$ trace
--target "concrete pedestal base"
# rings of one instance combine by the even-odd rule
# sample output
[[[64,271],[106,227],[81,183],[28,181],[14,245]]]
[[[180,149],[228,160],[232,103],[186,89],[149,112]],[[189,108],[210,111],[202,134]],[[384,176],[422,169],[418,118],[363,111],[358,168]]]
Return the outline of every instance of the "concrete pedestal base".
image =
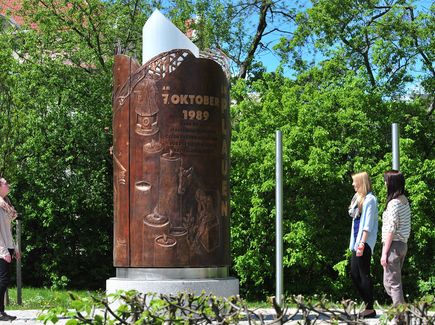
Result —
[[[234,278],[218,279],[206,279],[174,280],[160,280],[156,281],[144,280],[132,280],[120,278],[111,278],[106,281],[106,291],[108,294],[116,292],[118,290],[136,290],[143,293],[172,294],[177,294],[181,292],[192,292],[199,295],[204,291],[206,293],[211,293],[216,296],[225,297],[233,296],[239,294],[239,284],[238,280]]]
[[[233,296],[239,294],[239,281],[235,278],[225,276],[220,269],[203,269],[142,269],[127,268],[123,269],[117,269],[117,276],[106,280],[106,290],[107,294],[113,293],[119,290],[136,290],[143,293],[172,294],[177,294],[181,292],[191,292],[198,295],[204,292],[207,294],[211,293],[216,296],[225,297]],[[214,275],[219,277],[209,277]]]

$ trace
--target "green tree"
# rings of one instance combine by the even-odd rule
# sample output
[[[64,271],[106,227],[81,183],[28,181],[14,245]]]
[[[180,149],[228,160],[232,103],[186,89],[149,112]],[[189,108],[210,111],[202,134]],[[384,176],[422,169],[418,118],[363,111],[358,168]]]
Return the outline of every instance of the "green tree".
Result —
[[[28,23],[18,31],[3,30],[0,34],[0,172],[14,183],[13,201],[23,216],[25,283],[57,286],[104,287],[104,281],[112,272],[112,159],[109,153],[111,142],[111,94],[113,50],[141,59],[141,27],[154,8],[160,8],[182,30],[197,29],[196,43],[202,48],[221,49],[232,62],[232,117],[233,135],[231,152],[232,234],[233,272],[241,279],[243,294],[264,296],[272,292],[274,275],[274,130],[281,129],[284,137],[285,213],[285,287],[291,293],[328,293],[341,297],[349,292],[351,284],[346,274],[348,240],[350,229],[347,206],[353,193],[350,174],[365,169],[372,177],[382,213],[385,192],[381,174],[390,167],[391,153],[390,127],[393,121],[401,125],[401,169],[405,173],[413,214],[413,229],[405,275],[406,289],[414,296],[433,290],[433,263],[429,263],[434,239],[434,207],[430,198],[434,183],[434,162],[433,81],[430,61],[433,57],[433,12],[413,11],[400,0],[386,5],[371,1],[315,1],[307,11],[295,2],[293,8],[284,8],[284,2],[171,1],[165,2],[74,0],[61,5],[56,0],[25,0],[22,15]],[[270,49],[270,35],[285,37],[276,49],[284,59],[278,72],[264,74],[261,52]],[[420,81],[429,96],[402,97],[406,82],[415,76],[413,69],[420,65],[425,69]],[[373,258],[377,297],[385,298],[380,277],[379,245]],[[316,64],[306,61],[310,36],[317,42],[312,50],[322,52],[322,61]],[[294,70],[294,79],[285,78],[283,70],[286,66]],[[185,23],[197,17],[190,26]],[[299,28],[292,36],[296,23]]]
[[[1,97],[9,100],[1,107],[11,112],[5,132],[14,133],[4,145],[10,150],[2,150],[4,165],[3,173],[14,183],[13,200],[23,217],[23,265],[26,271],[24,275],[25,283],[58,286],[71,285],[77,287],[102,287],[106,278],[112,274],[112,167],[112,159],[109,153],[111,142],[111,88],[113,52],[117,43],[123,48],[135,48],[139,42],[136,37],[143,11],[135,11],[121,2],[115,2],[105,5],[99,1],[73,1],[64,6],[55,1],[25,1],[21,13],[28,23],[16,32],[3,34],[7,50],[2,50],[2,55],[9,57],[9,61],[2,61],[9,88],[1,93]],[[124,15],[122,22],[116,18],[121,11]]]
[[[252,61],[262,34],[256,36],[253,42],[243,28],[243,16],[235,15],[233,3],[176,1],[164,5],[160,1],[148,2],[122,0],[106,2],[95,0],[85,2],[76,0],[61,3],[54,0],[25,0],[20,14],[27,23],[16,31],[2,33],[2,79],[1,83],[2,127],[2,172],[14,182],[13,200],[24,217],[23,233],[24,265],[27,270],[24,280],[34,284],[84,286],[89,283],[99,286],[111,271],[112,202],[111,159],[109,152],[111,141],[111,99],[112,65],[114,49],[140,59],[143,24],[154,8],[160,8],[183,30],[187,29],[186,21],[197,16],[194,26],[198,31],[197,43],[201,47],[223,48],[237,55],[236,67],[244,62],[245,74]],[[259,2],[247,5],[248,10],[238,3],[238,13],[244,12],[244,16],[256,11],[257,5],[267,6],[269,16],[281,7]],[[244,33],[238,41],[233,32]],[[240,57],[250,49],[244,60]],[[232,19],[237,21],[233,28]],[[252,49],[249,43],[256,43]]]
[[[263,55],[276,52],[273,47],[280,37],[292,35],[296,26],[295,22],[296,14],[304,7],[297,1],[290,3],[279,1],[256,0],[252,1],[240,0],[236,1],[226,0],[199,0],[195,1],[173,0],[161,10],[183,31],[191,29],[197,32],[193,40],[200,49],[212,48],[222,51],[230,62],[233,76],[237,78],[247,78],[260,77],[259,72],[264,72],[265,68],[262,61]]]
[[[434,175],[429,167],[433,165],[433,152],[428,153],[427,143],[434,133],[434,122],[427,118],[425,106],[417,103],[389,102],[373,92],[364,79],[355,72],[346,68],[345,62],[337,59],[323,62],[322,66],[300,74],[294,82],[278,74],[267,74],[249,87],[240,80],[233,88],[233,98],[240,99],[233,109],[232,180],[232,228],[234,267],[247,294],[256,296],[259,292],[258,287],[263,289],[260,294],[272,293],[274,285],[274,170],[274,132],[278,129],[283,131],[284,201],[285,288],[289,293],[322,294],[328,293],[340,298],[353,289],[347,273],[348,259],[347,253],[351,221],[347,214],[347,207],[353,194],[350,175],[354,172],[365,170],[373,177],[375,192],[383,207],[385,194],[382,173],[390,168],[391,156],[391,121],[414,121],[405,127],[402,133],[402,169],[408,179],[407,186],[413,206],[415,232],[410,242],[409,264],[405,267],[405,274],[414,274],[413,278],[407,278],[407,288],[412,297],[418,296],[418,281],[427,285],[434,270],[427,263],[428,253],[426,244],[433,247],[434,235],[431,230],[433,210],[428,194],[433,185]],[[382,271],[379,265],[380,242],[374,254],[374,270],[377,298],[384,302],[386,297],[382,285]]]
[[[427,94],[434,95],[433,81],[435,77],[433,36],[434,30],[434,5],[429,9],[419,7],[412,1],[405,1],[401,0],[389,1],[377,0],[367,1],[315,0],[311,8],[298,15],[298,29],[294,37],[290,39],[283,39],[281,44],[284,57],[288,54],[288,50],[306,46],[311,36],[314,41],[314,47],[327,57],[339,55],[346,61],[349,67],[363,74],[372,88],[384,92],[384,96],[398,94],[403,94],[406,85],[420,80],[425,87]],[[299,60],[303,59],[298,53],[290,51]]]

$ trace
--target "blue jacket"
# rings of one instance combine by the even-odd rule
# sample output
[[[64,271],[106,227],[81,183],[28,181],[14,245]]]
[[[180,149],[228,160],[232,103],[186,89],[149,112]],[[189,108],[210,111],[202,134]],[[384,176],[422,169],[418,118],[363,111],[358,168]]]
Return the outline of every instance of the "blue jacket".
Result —
[[[373,253],[376,242],[378,229],[378,216],[377,199],[371,192],[366,195],[363,205],[359,227],[359,229],[356,240],[355,239],[353,234],[354,220],[352,224],[349,249],[355,251],[356,251],[358,245],[361,240],[362,234],[364,230],[368,231],[368,236],[366,242],[370,247]]]

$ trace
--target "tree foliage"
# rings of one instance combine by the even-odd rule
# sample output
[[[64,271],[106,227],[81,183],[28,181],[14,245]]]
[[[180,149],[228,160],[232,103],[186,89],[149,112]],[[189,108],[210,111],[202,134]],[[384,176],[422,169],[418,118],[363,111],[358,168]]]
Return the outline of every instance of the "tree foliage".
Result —
[[[434,189],[433,52],[434,7],[424,11],[414,4],[401,1],[313,1],[311,5],[294,3],[290,9],[282,2],[254,1],[247,2],[207,1],[90,1],[25,0],[21,14],[28,24],[19,29],[7,28],[0,33],[0,172],[14,184],[12,199],[23,218],[24,283],[31,285],[101,287],[112,272],[112,209],[111,104],[112,62],[114,49],[141,59],[141,27],[154,8],[160,8],[183,32],[190,28],[197,30],[195,42],[202,48],[220,48],[232,62],[234,76],[232,80],[231,221],[233,272],[240,280],[243,294],[253,297],[269,295],[274,289],[275,147],[275,130],[283,130],[284,176],[284,244],[285,288],[289,293],[302,294],[326,293],[341,297],[351,294],[351,282],[347,276],[348,258],[347,249],[351,222],[347,214],[347,206],[353,193],[350,174],[364,169],[372,176],[381,214],[386,203],[382,173],[391,167],[391,123],[399,122],[401,134],[401,168],[407,180],[407,188],[412,205],[413,225],[405,270],[405,291],[415,296],[434,291],[432,252],[435,237],[433,216],[435,211],[431,196]],[[282,65],[275,73],[265,73],[260,54],[266,50],[281,53]],[[379,262],[380,242],[375,249],[373,269],[377,299],[385,299]],[[409,81],[420,82],[425,95],[404,96]],[[309,49],[322,53],[320,62],[308,60]],[[269,43],[271,34],[282,39],[273,50]],[[288,78],[287,68],[292,70],[294,78]]]
[[[3,143],[6,148],[2,172],[14,185],[13,201],[23,216],[23,262],[25,283],[63,286],[69,283],[77,287],[100,287],[111,273],[111,234],[112,228],[111,159],[109,152],[111,141],[111,63],[115,41],[107,36],[116,37],[107,11],[102,9],[102,3],[95,1],[85,3],[78,1],[62,7],[56,2],[29,1],[24,3],[23,14],[33,26],[2,35],[6,44],[10,44],[9,54],[14,51],[14,59],[2,62],[2,69],[8,77],[5,81],[9,88],[9,101],[1,108],[14,113],[9,115],[1,114],[10,123],[1,131],[17,133],[16,137]]]
[[[435,29],[434,22],[434,4],[429,8],[420,7],[413,1],[396,0],[392,1],[375,0],[368,1],[314,0],[313,7],[298,15],[298,28],[293,38],[282,40],[281,45],[284,49],[283,54],[293,53],[299,61],[303,59],[293,51],[298,48],[306,46],[308,39],[312,38],[315,46],[324,55],[328,57],[339,55],[347,62],[348,67],[364,75],[372,89],[379,89],[386,96],[403,93],[406,86],[417,81],[422,82],[427,92],[433,96],[434,92],[433,81],[435,77],[433,35]]]
[[[347,214],[347,206],[353,194],[350,174],[364,169],[373,177],[375,194],[379,197],[381,213],[385,205],[385,194],[382,173],[391,168],[391,122],[403,120],[401,138],[402,170],[408,179],[407,186],[412,204],[414,233],[410,241],[409,260],[404,273],[413,275],[406,284],[413,294],[419,294],[416,278],[429,283],[434,270],[432,265],[425,262],[430,258],[428,248],[433,246],[434,234],[431,229],[433,209],[429,194],[434,181],[433,166],[433,151],[426,146],[434,131],[433,120],[427,119],[426,106],[421,103],[389,103],[366,87],[366,82],[351,70],[346,70],[341,60],[325,62],[321,68],[314,68],[299,76],[297,80],[291,81],[279,75],[266,75],[251,85],[251,95],[241,93],[248,87],[241,80],[233,90],[235,98],[244,98],[233,109],[232,178],[232,228],[234,267],[249,293],[255,294],[260,286],[266,292],[272,292],[274,285],[274,235],[273,228],[275,215],[274,198],[274,130],[281,130],[283,134],[284,204],[285,286],[290,293],[321,294],[325,292],[341,295],[351,289],[349,279],[346,273],[348,247],[351,221]],[[377,297],[383,300],[382,271],[379,265],[380,241],[374,255]],[[416,143],[427,143],[419,148]]]

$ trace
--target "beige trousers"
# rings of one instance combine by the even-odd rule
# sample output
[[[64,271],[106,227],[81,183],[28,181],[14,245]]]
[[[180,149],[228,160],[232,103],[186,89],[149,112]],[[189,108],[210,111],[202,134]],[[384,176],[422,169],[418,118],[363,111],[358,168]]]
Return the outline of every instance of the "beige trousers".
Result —
[[[383,279],[384,287],[387,293],[392,299],[394,306],[405,303],[403,292],[402,283],[402,278],[401,273],[407,251],[407,243],[399,241],[393,241],[390,248],[388,255],[388,265],[384,269],[384,275]]]

